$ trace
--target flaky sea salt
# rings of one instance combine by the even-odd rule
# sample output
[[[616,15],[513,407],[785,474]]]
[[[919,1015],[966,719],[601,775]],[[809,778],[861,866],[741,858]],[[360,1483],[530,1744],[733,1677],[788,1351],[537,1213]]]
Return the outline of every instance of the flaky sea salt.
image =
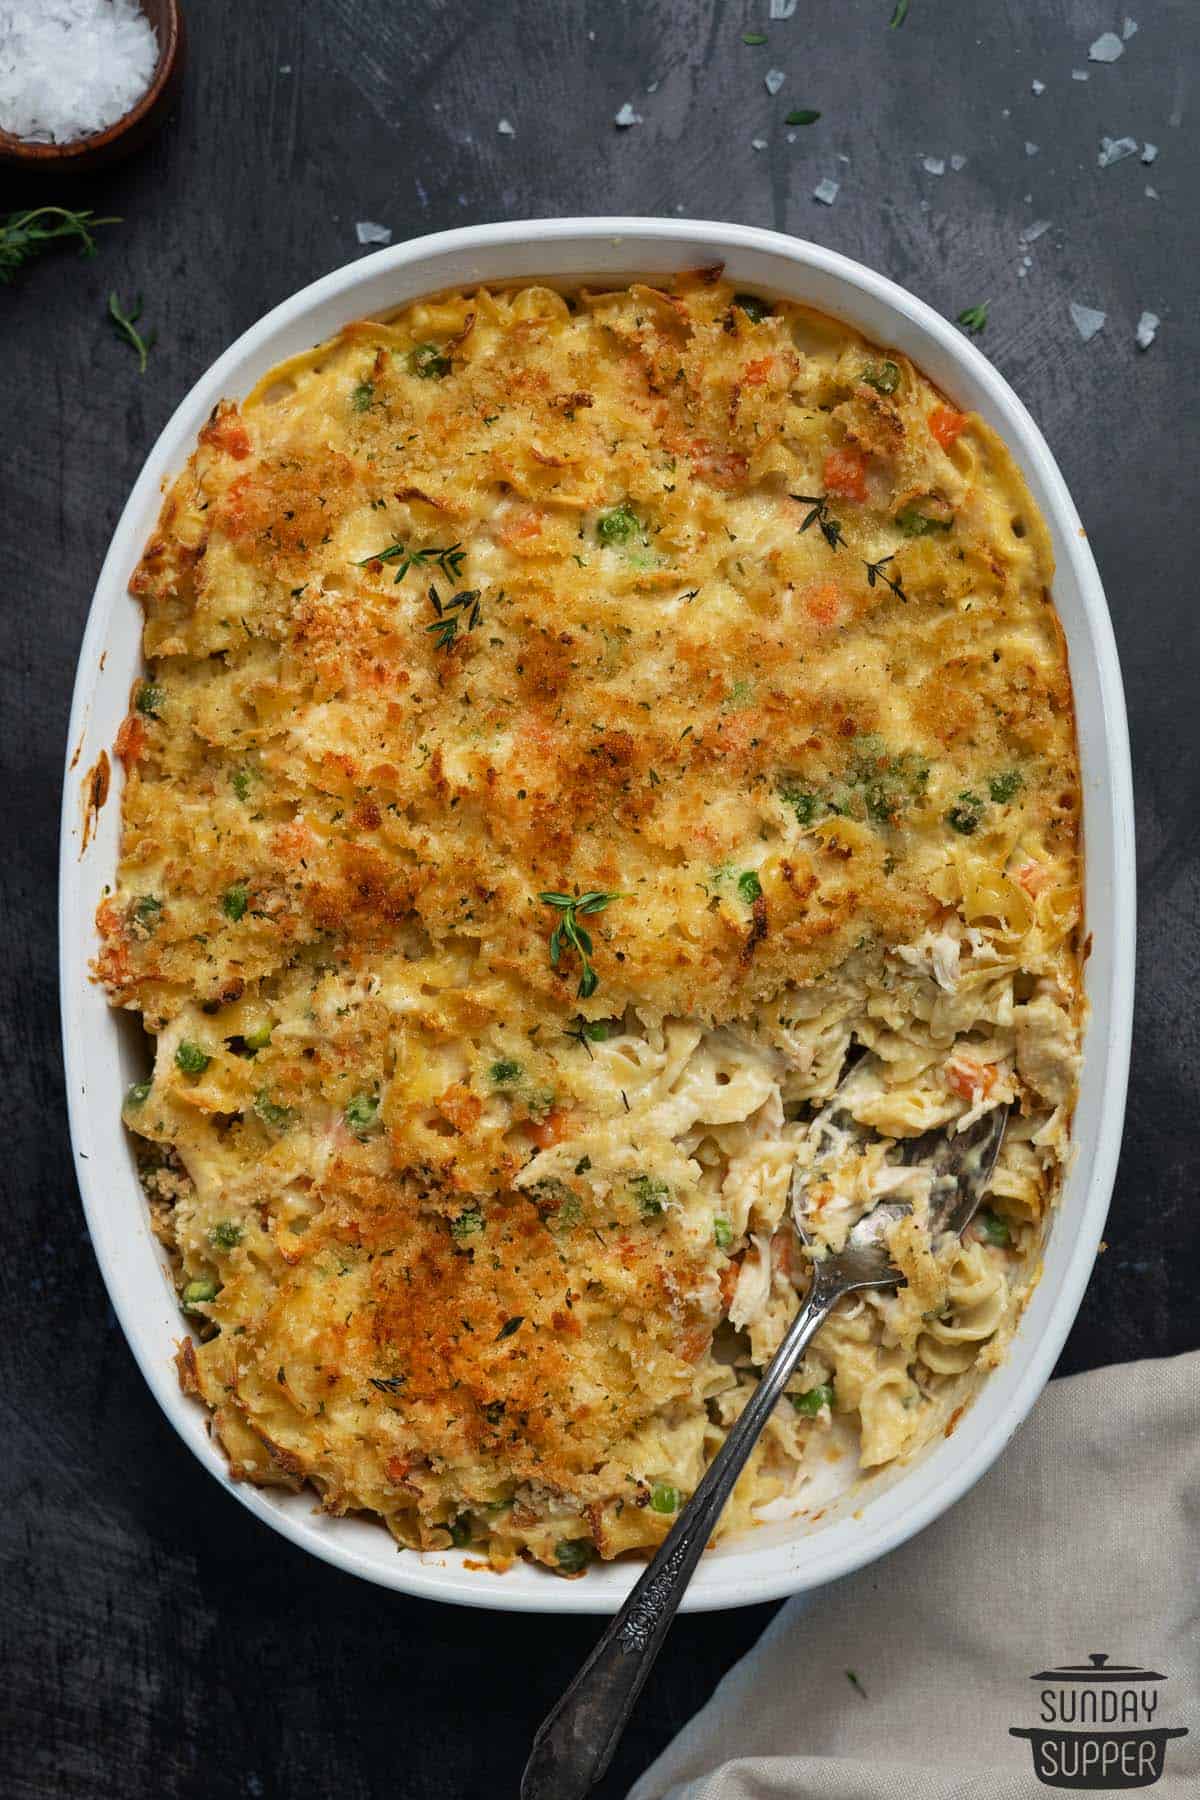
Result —
[[[1160,197],[1158,191],[1154,186],[1147,184],[1144,189],[1144,196],[1150,199],[1156,200]]]
[[[770,0],[768,16],[770,21],[786,21],[793,17],[797,9],[798,0]]]
[[[507,137],[516,137],[515,128],[510,120],[506,116],[499,119],[497,126],[497,134]]]
[[[1105,64],[1114,63],[1124,52],[1124,43],[1113,31],[1102,33],[1089,47],[1088,55],[1090,61]]]
[[[1124,19],[1121,35],[1123,39],[1128,40],[1136,34],[1139,28],[1137,21],[1127,15]]]
[[[1026,140],[1024,144],[1024,150],[1027,157],[1033,157],[1039,154],[1039,145],[1033,142]]]
[[[950,156],[950,167],[955,172],[959,172],[967,166],[967,157],[961,154],[957,153]]]
[[[1116,139],[1103,135],[1097,161],[1100,168],[1105,168],[1137,152],[1138,146],[1136,139],[1128,136]]]
[[[1088,71],[1081,69],[1072,69],[1071,74],[1073,80],[1080,82],[1086,82],[1090,79]]]
[[[1072,301],[1069,305],[1071,317],[1082,340],[1087,343],[1102,329],[1106,321],[1107,313]]]
[[[1035,78],[1031,83],[1031,91],[1035,96],[1039,96],[1045,92],[1045,83],[1040,80]]]
[[[1051,221],[1047,219],[1038,219],[1022,230],[1020,234],[1019,241],[1023,246],[1027,246],[1035,242],[1051,228]]]
[[[836,201],[839,191],[839,183],[829,178],[823,178],[814,189],[812,197],[816,202],[831,207]]]
[[[1161,321],[1159,316],[1150,311],[1146,310],[1141,313],[1138,321],[1135,334],[1138,347],[1143,350],[1148,349],[1154,340]]]
[[[1140,160],[1145,164],[1151,164],[1156,160],[1159,153],[1159,147],[1155,144],[1147,141],[1143,145]]]
[[[945,172],[945,159],[925,155],[922,160],[922,166],[925,172],[933,176],[943,176]]]
[[[153,28],[135,0],[9,0],[0,6],[0,128],[23,141],[65,144],[105,129],[120,120],[146,94],[160,54]]]
[[[751,148],[757,152],[760,152],[768,148],[768,140],[761,137],[756,137],[751,140]]]
[[[773,97],[777,95],[783,87],[785,79],[785,71],[775,68],[771,68],[764,77],[764,84],[769,94]]]
[[[370,245],[385,245],[391,242],[392,230],[371,220],[360,220],[355,222],[355,232],[358,243],[363,246]]]
[[[614,116],[614,124],[621,129],[626,129],[643,122],[643,117],[635,111],[631,103],[627,101]]]

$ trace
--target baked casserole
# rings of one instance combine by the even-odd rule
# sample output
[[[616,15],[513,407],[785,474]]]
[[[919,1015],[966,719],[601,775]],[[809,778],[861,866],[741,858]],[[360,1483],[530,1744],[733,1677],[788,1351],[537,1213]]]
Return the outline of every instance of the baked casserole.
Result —
[[[979,1375],[999,1360],[1037,1277],[1044,1228],[1067,1162],[1082,1020],[1079,784],[1070,683],[1045,528],[1006,449],[977,416],[959,413],[906,358],[803,306],[737,292],[712,268],[613,290],[471,289],[356,323],[215,411],[166,502],[131,586],[144,605],[146,665],[115,746],[125,770],[121,866],[99,910],[98,976],[155,1040],[153,1072],[125,1100],[149,1204],[194,1331],[180,1343],[180,1380],[207,1405],[235,1477],[316,1489],[326,1509],[377,1514],[406,1547],[471,1546],[496,1568],[525,1553],[562,1573],[661,1541],[784,1333],[810,1260],[831,1251],[883,1193],[911,1203],[890,1243],[904,1286],[846,1298],[815,1340],[736,1488],[723,1531],[914,1453],[951,1425]],[[1012,1113],[986,1206],[962,1242],[929,1235],[929,1171],[901,1148],[933,1127],[960,1128],[1000,1105]]]

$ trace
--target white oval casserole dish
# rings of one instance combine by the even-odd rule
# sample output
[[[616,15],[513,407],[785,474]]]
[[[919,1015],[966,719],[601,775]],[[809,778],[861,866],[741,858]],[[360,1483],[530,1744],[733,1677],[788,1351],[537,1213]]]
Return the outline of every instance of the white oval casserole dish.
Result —
[[[884,1555],[935,1519],[981,1477],[1019,1425],[1048,1378],[1083,1296],[1102,1229],[1119,1151],[1131,1030],[1135,904],[1131,772],[1122,687],[1109,614],[1084,532],[1055,460],[1024,406],[984,355],[927,305],[871,270],[819,246],[755,228],[692,221],[594,218],[474,226],[397,245],[328,275],[281,304],[244,334],[193,387],[158,438],[124,509],[97,584],[78,665],[70,728],[61,838],[61,994],[67,1093],[78,1180],[95,1249],[113,1306],[140,1367],[166,1415],[205,1467],[254,1514],[300,1546],[357,1575],[423,1597],[496,1608],[569,1612],[612,1612],[640,1567],[626,1562],[597,1567],[576,1583],[523,1563],[501,1576],[464,1566],[464,1555],[402,1552],[379,1524],[318,1513],[311,1491],[291,1496],[231,1482],[223,1453],[209,1438],[206,1411],[179,1391],[173,1357],[185,1327],[149,1220],[121,1117],[121,1095],[146,1065],[139,1025],[112,1011],[88,972],[96,947],[94,911],[117,860],[119,793],[85,823],[87,775],[114,739],[141,663],[141,612],[126,585],[158,514],[162,484],[184,464],[215,402],[244,396],[268,369],[363,315],[384,312],[432,291],[513,277],[616,280],[723,262],[736,285],[800,301],[840,318],[913,359],[962,409],[976,409],[1009,445],[1050,528],[1057,565],[1055,600],[1067,637],[1075,696],[1085,809],[1090,1018],[1075,1127],[1077,1156],[1049,1235],[1044,1271],[1004,1365],[989,1375],[952,1435],[828,1509],[819,1525],[781,1520],[724,1544],[704,1557],[684,1605],[694,1611],[760,1602],[820,1585]]]

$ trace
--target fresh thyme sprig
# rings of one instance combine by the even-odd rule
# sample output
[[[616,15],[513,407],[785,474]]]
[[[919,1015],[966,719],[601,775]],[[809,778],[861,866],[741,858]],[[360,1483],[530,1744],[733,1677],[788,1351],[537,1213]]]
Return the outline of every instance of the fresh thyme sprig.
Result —
[[[157,339],[157,332],[151,332],[147,338],[136,330],[137,321],[141,318],[143,307],[141,294],[137,296],[132,308],[127,314],[123,310],[116,290],[110,292],[108,299],[108,313],[117,332],[130,346],[138,356],[140,374],[145,374],[149,352]]]
[[[354,566],[365,566],[375,561],[399,564],[394,582],[401,582],[411,568],[423,568],[431,563],[437,564],[446,580],[458,580],[466,554],[459,541],[447,547],[431,547],[421,550],[411,550],[401,543],[397,542],[358,561]]]
[[[424,629],[435,637],[437,649],[447,649],[455,642],[460,624],[466,619],[468,632],[473,631],[481,620],[480,590],[462,590],[443,603],[433,585],[427,590],[436,615],[433,622]]]
[[[0,283],[10,283],[23,265],[37,256],[53,243],[73,239],[80,243],[80,255],[87,257],[95,255],[96,245],[93,233],[98,226],[121,222],[118,216],[97,217],[90,210],[76,211],[54,206],[9,213],[0,220]]]
[[[894,552],[874,562],[863,559],[867,574],[868,587],[874,588],[877,581],[882,582],[901,601],[907,604],[907,596],[902,589],[902,576],[889,576],[885,571],[885,565],[894,560]]]
[[[590,891],[579,897],[556,892],[543,892],[538,895],[541,902],[558,910],[562,915],[549,939],[549,955],[551,967],[557,969],[565,948],[572,948],[578,956],[581,971],[576,998],[589,998],[597,990],[598,978],[590,960],[593,949],[591,936],[578,922],[580,917],[598,913],[625,896],[615,892]]]
[[[829,495],[811,496],[792,494],[791,498],[811,507],[800,528],[801,534],[817,523],[826,542],[834,552],[844,543],[841,524],[829,515]]]
[[[982,303],[966,308],[957,316],[956,323],[969,335],[981,336],[988,323],[990,300]]]

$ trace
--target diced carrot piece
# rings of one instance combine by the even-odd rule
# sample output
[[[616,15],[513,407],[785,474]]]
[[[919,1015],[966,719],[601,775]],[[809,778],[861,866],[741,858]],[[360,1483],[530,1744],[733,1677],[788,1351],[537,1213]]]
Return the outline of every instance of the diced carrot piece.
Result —
[[[836,622],[842,611],[842,593],[837,583],[830,580],[815,584],[804,591],[803,602],[806,612],[817,624],[830,625]]]
[[[998,1078],[996,1067],[990,1064],[983,1064],[968,1056],[961,1053],[946,1064],[945,1070],[947,1082],[952,1091],[961,1098],[972,1103],[981,1097],[986,1097],[995,1086]]]
[[[1049,871],[1035,860],[1030,860],[1016,870],[1015,877],[1018,883],[1031,897],[1036,898],[1050,884],[1052,877]]]
[[[754,386],[763,385],[770,377],[775,361],[773,356],[770,355],[747,363],[743,372],[743,383],[747,386]]]
[[[541,535],[544,515],[540,511],[526,510],[505,520],[496,534],[502,542],[513,543]]]
[[[865,477],[867,464],[867,455],[851,446],[842,446],[829,452],[824,462],[824,483],[826,492],[855,501],[865,501],[867,497]]]
[[[967,416],[949,407],[940,406],[934,409],[929,418],[929,425],[932,434],[944,450],[949,450],[967,425]]]
[[[548,1112],[543,1120],[536,1122],[529,1120],[526,1127],[535,1145],[540,1149],[548,1149],[571,1134],[572,1124],[570,1116],[564,1109],[554,1107]]]

